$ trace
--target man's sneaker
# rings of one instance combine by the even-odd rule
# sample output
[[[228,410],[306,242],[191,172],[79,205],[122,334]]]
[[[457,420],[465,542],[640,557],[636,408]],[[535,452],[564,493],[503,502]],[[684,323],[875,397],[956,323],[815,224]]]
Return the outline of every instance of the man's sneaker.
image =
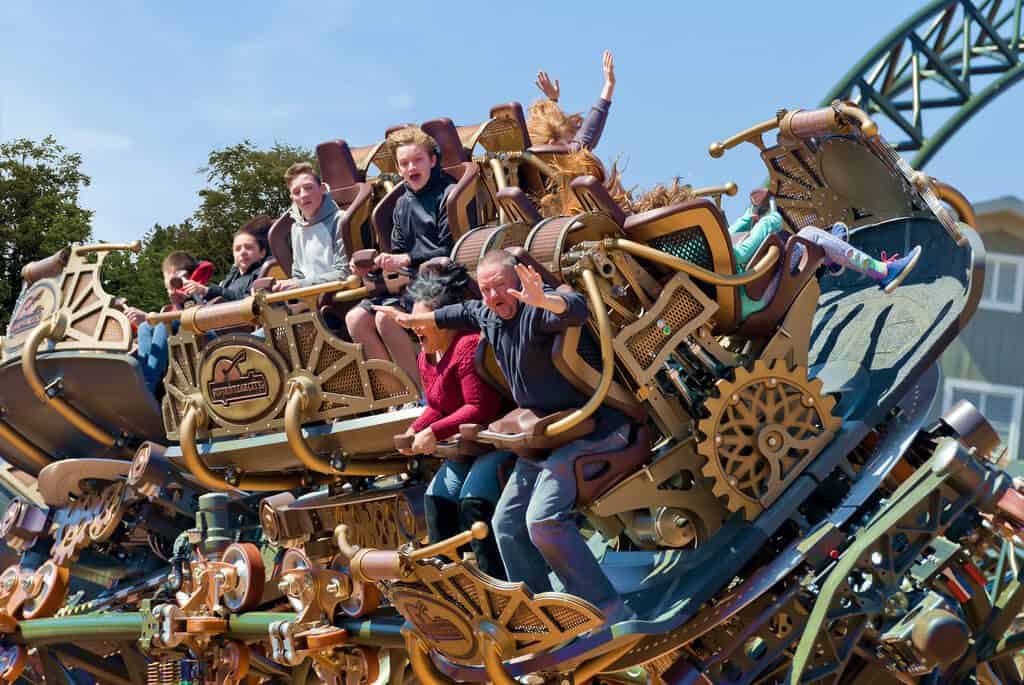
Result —
[[[883,258],[887,267],[887,274],[879,283],[885,293],[889,294],[899,287],[906,277],[916,265],[922,252],[922,248],[918,244],[904,257],[895,256],[888,258],[883,254]]]

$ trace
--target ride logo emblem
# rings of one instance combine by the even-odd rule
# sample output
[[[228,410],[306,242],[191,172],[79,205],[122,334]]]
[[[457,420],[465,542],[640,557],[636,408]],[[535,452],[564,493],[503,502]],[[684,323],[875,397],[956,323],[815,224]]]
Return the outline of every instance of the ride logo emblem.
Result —
[[[205,349],[200,367],[200,388],[209,411],[224,422],[239,425],[245,425],[268,418],[277,413],[283,398],[283,380],[286,373],[283,361],[278,353],[262,341],[248,336],[225,336],[215,340]]]
[[[392,602],[401,615],[410,622],[429,647],[435,649],[451,658],[461,660],[470,659],[477,653],[478,647],[477,640],[471,626],[458,609],[451,605],[425,593],[407,590],[400,590],[393,593]]]
[[[58,302],[56,292],[52,284],[44,281],[34,284],[25,294],[15,311],[10,321],[5,342],[5,348],[10,352],[21,346],[30,333],[55,311]]]

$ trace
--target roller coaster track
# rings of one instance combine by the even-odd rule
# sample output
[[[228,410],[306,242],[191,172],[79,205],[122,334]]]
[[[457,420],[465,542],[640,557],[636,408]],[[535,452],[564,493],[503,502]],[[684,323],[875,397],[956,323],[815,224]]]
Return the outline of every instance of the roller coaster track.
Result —
[[[887,131],[899,131],[902,138],[889,134],[899,151],[917,151],[911,165],[921,169],[951,137],[978,111],[1024,76],[1022,28],[1022,0],[985,0],[979,3],[968,0],[936,0],[921,9],[901,24],[864,56],[829,93],[823,105],[837,98],[852,100],[873,116],[888,121]]]

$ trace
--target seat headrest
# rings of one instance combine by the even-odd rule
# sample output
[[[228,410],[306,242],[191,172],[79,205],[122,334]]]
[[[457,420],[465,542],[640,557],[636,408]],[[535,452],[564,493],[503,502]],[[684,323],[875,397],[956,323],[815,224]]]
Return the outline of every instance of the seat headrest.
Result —
[[[538,209],[530,200],[522,189],[518,187],[510,186],[500,190],[496,196],[498,204],[508,215],[511,221],[522,223],[532,226],[541,220],[542,216]]]
[[[626,214],[620,205],[613,199],[608,191],[598,179],[591,175],[574,178],[569,185],[583,208],[587,210],[605,213],[621,227],[625,222]]]
[[[531,144],[526,124],[526,120],[522,105],[518,102],[512,102],[493,106],[490,111],[490,117],[493,119],[509,119],[521,132],[523,143],[523,149],[529,148]]]
[[[417,126],[412,123],[404,123],[390,126],[385,131],[385,139],[393,133],[405,128]]]
[[[294,221],[289,211],[280,216],[268,230],[268,242],[272,255],[283,270],[290,276],[293,258],[292,252],[291,233]]]
[[[320,143],[316,149],[322,180],[327,183],[332,190],[343,188],[363,181],[366,177],[358,169],[351,151],[346,141],[339,139]]]
[[[435,139],[440,149],[441,163],[444,168],[461,163],[469,161],[470,158],[462,144],[457,129],[450,118],[440,118],[421,123],[420,128]]]

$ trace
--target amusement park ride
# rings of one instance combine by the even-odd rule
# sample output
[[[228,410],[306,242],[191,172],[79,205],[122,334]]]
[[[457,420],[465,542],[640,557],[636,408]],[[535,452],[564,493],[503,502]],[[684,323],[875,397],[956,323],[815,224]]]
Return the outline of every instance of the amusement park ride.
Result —
[[[368,359],[325,324],[323,308],[347,307],[389,284],[357,278],[150,317],[178,321],[160,403],[145,386],[133,349],[132,327],[99,277],[107,254],[134,245],[74,245],[23,269],[25,289],[0,345],[0,451],[26,478],[3,474],[4,488],[18,493],[3,516],[0,535],[12,552],[0,577],[0,681],[74,682],[70,669],[105,683],[586,683],[887,683],[1022,682],[1013,657],[1023,646],[1024,578],[1015,546],[1024,524],[1024,493],[1005,472],[999,437],[975,408],[962,402],[930,426],[924,422],[937,385],[936,359],[971,319],[981,295],[986,260],[969,203],[956,191],[914,170],[883,138],[871,115],[894,91],[879,87],[861,105],[838,99],[821,109],[785,111],[709,148],[714,158],[746,142],[758,149],[790,237],[767,243],[746,272],[737,272],[722,211],[707,197],[627,216],[591,176],[568,184],[583,212],[543,219],[526,196],[543,188],[561,149],[530,145],[519,104],[497,105],[483,124],[457,127],[448,118],[425,122],[458,185],[447,202],[457,242],[451,257],[473,273],[483,253],[498,248],[587,296],[592,316],[586,328],[569,329],[552,352],[559,370],[591,399],[573,411],[515,425],[467,426],[435,456],[474,454],[497,445],[533,459],[579,435],[602,403],[620,409],[641,426],[622,452],[582,457],[577,467],[579,520],[602,567],[637,617],[609,626],[598,607],[564,592],[541,593],[485,575],[459,548],[489,532],[485,522],[438,544],[424,545],[423,493],[439,459],[402,456],[395,444],[417,415],[417,387],[395,363]],[[352,148],[339,139],[318,146],[320,168],[345,216],[348,252],[387,247],[391,209],[403,189],[385,145]],[[848,223],[851,243],[870,253],[920,244],[925,256],[891,296],[857,274],[828,272],[820,247],[795,235],[800,227]],[[782,281],[766,309],[743,319],[738,289],[760,288],[780,268]],[[270,233],[279,277],[289,271],[288,224],[282,219]],[[949,38],[941,23],[946,2],[933,6],[941,34],[910,40],[919,52]],[[506,383],[483,345],[478,372],[499,389]],[[735,193],[732,183],[704,194]],[[890,47],[893,79],[902,78]]]

